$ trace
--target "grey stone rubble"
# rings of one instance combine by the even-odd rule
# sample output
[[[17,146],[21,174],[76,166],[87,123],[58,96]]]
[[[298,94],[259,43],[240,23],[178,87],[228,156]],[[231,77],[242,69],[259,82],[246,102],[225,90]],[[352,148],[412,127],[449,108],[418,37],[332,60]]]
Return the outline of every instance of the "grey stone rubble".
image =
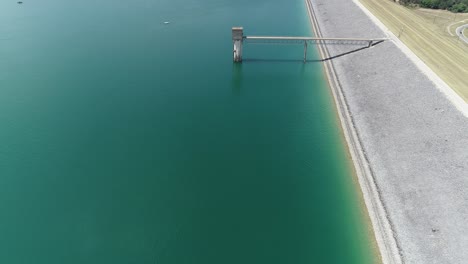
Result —
[[[387,41],[371,48],[358,51],[334,58],[332,62],[342,87],[355,127],[360,138],[389,219],[404,263],[436,264],[453,263],[468,264],[468,121],[438,89],[392,41]],[[315,11],[323,37],[381,38],[386,36],[352,0],[311,0]],[[351,52],[353,47],[336,45],[327,47],[332,56]]]

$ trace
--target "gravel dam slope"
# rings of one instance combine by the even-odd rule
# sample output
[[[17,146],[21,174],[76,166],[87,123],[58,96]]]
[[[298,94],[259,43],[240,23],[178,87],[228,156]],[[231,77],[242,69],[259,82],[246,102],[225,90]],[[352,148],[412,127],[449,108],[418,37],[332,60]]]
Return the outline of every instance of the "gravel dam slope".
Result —
[[[386,41],[371,48],[357,51],[354,47],[336,45],[327,47],[330,55],[336,57],[331,60],[338,78],[356,130],[362,143],[363,151],[380,194],[380,198],[387,212],[403,263],[439,264],[446,263],[468,263],[468,191],[468,120],[438,88],[393,41]],[[311,0],[323,37],[383,38],[388,36],[352,1],[338,0]]]

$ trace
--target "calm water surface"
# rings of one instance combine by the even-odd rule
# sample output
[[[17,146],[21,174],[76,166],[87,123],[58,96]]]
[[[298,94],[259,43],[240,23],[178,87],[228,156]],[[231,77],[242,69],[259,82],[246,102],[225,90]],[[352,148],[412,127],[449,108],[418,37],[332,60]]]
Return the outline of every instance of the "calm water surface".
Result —
[[[371,263],[373,258],[366,225],[363,219],[328,92],[318,63],[302,64],[302,46],[245,46],[245,63],[233,66],[230,27],[243,25],[247,34],[270,35],[311,35],[303,0],[111,0],[91,1],[25,0],[21,6],[14,0],[1,0],[0,5],[0,263],[16,264],[25,263],[49,264],[80,263],[242,264]],[[311,52],[309,59],[317,59]]]

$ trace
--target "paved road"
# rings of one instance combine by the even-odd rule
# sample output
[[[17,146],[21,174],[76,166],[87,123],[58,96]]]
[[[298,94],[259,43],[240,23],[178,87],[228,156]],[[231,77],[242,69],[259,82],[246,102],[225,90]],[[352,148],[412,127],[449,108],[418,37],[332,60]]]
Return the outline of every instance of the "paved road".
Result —
[[[461,26],[457,28],[456,27],[456,32],[457,36],[459,36],[464,42],[468,44],[468,37],[466,36],[462,33],[465,28],[468,28],[468,24],[466,24]]]

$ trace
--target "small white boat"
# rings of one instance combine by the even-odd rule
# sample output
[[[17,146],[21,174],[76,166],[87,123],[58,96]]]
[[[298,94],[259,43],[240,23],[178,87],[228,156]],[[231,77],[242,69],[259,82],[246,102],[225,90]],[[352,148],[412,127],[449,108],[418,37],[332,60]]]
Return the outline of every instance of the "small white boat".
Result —
[[[166,24],[166,25],[171,23],[167,21],[163,23]]]

